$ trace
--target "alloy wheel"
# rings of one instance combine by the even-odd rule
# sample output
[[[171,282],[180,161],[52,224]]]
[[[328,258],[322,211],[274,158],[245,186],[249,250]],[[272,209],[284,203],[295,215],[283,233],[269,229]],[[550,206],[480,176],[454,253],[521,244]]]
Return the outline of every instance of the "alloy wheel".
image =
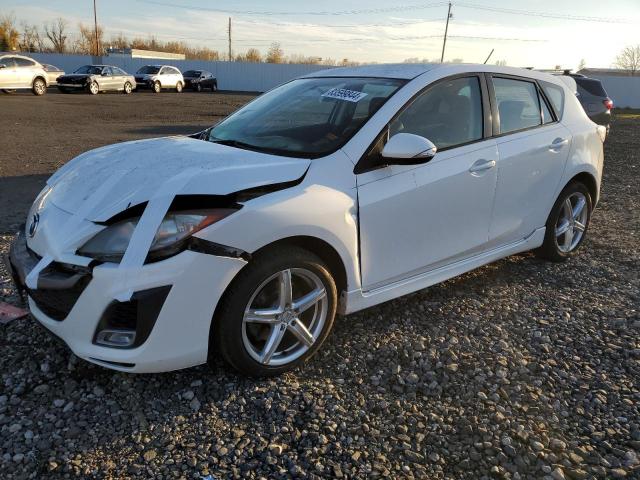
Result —
[[[581,241],[587,226],[588,216],[587,200],[584,194],[580,192],[574,192],[566,198],[562,205],[559,217],[556,224],[555,231],[556,240],[559,250],[564,253],[568,253],[575,249]]]
[[[126,82],[124,86],[124,90],[125,94],[130,94],[132,91],[132,85],[128,82]]]
[[[46,85],[43,80],[37,79],[34,83],[33,87],[35,91],[36,95],[42,95],[45,93],[46,89]]]
[[[90,85],[89,89],[91,94],[95,95],[98,94],[99,90],[98,84],[96,82],[92,82]]]
[[[263,365],[274,366],[285,365],[292,362],[309,350],[320,336],[327,318],[329,304],[325,287],[321,279],[312,271],[302,268],[291,268],[276,273],[259,285],[251,296],[244,313],[242,329],[243,345],[252,358]]]

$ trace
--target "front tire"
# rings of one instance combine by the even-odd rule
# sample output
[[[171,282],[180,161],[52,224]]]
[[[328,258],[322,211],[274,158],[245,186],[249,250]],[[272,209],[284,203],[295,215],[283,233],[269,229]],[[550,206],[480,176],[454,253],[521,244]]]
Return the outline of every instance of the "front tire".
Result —
[[[577,182],[572,182],[562,191],[555,203],[547,220],[544,243],[536,252],[539,257],[556,262],[562,262],[575,255],[582,244],[586,235],[592,212],[592,200],[588,189],[584,184]]]
[[[45,94],[46,92],[46,82],[41,78],[37,78],[33,81],[32,90],[33,94],[37,96],[41,96]]]
[[[197,92],[201,92],[202,91],[202,87],[200,83],[197,83],[195,89]]]
[[[97,95],[99,92],[99,86],[97,82],[93,80],[89,86],[88,90],[91,95]]]
[[[152,86],[152,91],[155,93],[160,93],[161,91],[161,85],[159,81],[155,81]]]
[[[297,247],[287,247],[260,253],[236,277],[222,299],[211,330],[210,351],[218,351],[224,360],[241,373],[250,376],[274,376],[293,369],[306,361],[319,349],[331,330],[335,316],[337,304],[337,291],[335,283],[326,265],[316,255]]]

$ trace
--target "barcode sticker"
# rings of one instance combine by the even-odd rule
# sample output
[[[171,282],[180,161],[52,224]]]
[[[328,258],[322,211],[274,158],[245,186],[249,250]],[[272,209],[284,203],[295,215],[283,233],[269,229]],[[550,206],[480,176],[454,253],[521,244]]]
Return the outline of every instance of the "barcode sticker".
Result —
[[[366,93],[345,89],[339,88],[333,88],[323,94],[322,97],[325,97],[352,102],[357,102],[368,95]]]

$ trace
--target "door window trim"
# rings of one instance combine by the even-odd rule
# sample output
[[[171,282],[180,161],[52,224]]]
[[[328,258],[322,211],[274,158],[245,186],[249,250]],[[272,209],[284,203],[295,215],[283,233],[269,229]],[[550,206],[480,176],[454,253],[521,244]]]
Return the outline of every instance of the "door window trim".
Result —
[[[456,74],[441,78],[427,85],[413,95],[393,116],[385,125],[366,149],[354,167],[353,174],[360,174],[388,166],[387,164],[366,165],[366,160],[377,143],[386,135],[388,138],[389,127],[400,115],[420,97],[428,91],[440,83],[465,78],[476,78],[480,87],[482,119],[483,125],[481,138],[458,144],[438,149],[438,152],[441,152],[481,142],[486,140],[492,137],[494,119],[493,108],[490,109],[491,101],[490,93],[485,72],[463,72],[465,73]]]

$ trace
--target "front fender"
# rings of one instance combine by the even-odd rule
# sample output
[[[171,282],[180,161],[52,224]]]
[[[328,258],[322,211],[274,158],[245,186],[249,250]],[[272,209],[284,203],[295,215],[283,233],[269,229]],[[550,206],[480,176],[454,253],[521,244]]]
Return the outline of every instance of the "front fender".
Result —
[[[304,183],[296,187],[266,195],[248,202],[236,213],[196,234],[197,237],[244,250],[251,253],[283,239],[300,236],[313,237],[324,241],[334,248],[342,260],[346,273],[348,290],[360,289],[360,280],[358,260],[357,213],[357,200],[354,191],[343,192],[326,186],[316,184],[308,185]]]

